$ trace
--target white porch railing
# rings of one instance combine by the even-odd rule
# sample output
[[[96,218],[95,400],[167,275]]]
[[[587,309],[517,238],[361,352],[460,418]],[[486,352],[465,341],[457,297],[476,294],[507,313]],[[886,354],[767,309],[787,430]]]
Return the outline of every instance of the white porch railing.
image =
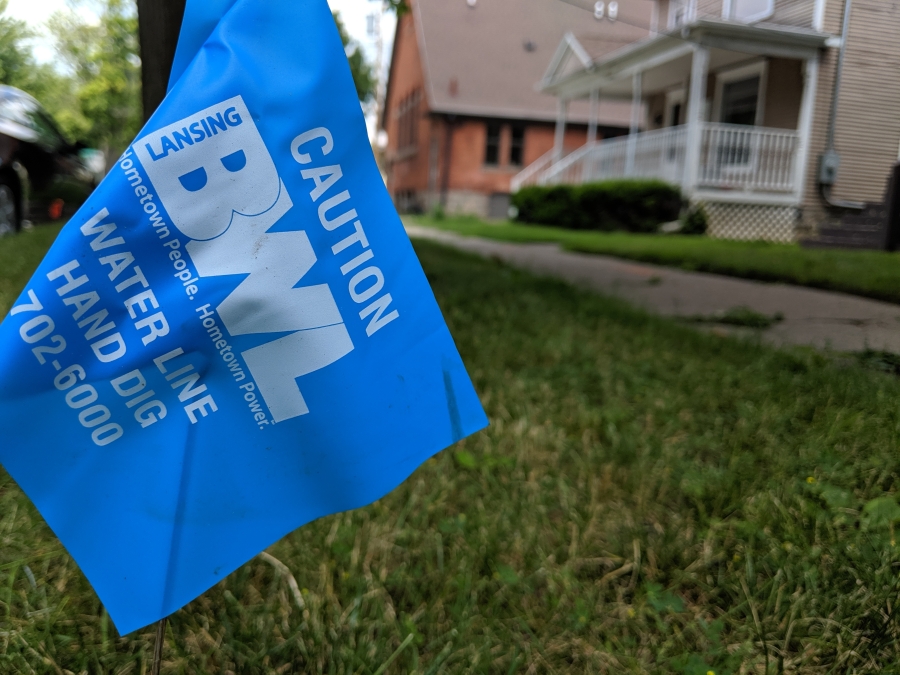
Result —
[[[798,132],[774,129],[724,124],[706,124],[703,130],[698,186],[702,188],[724,189],[757,192],[792,193],[795,188],[795,164],[799,140]]]
[[[553,164],[555,150],[551,150],[527,167],[513,178],[511,182],[511,191],[514,193],[523,187],[537,184],[537,178]]]
[[[556,163],[536,177],[536,184],[541,185],[572,184],[580,184],[592,180],[586,170],[591,156],[598,150],[601,144],[593,143],[585,145]]]
[[[598,180],[629,177],[658,178],[679,184],[684,169],[686,134],[686,127],[676,127],[612,139],[586,146],[551,167],[538,177],[537,184],[545,185],[564,184],[578,184]]]
[[[702,128],[699,173],[696,189],[789,194],[795,191],[795,169],[799,139],[797,131],[745,126],[705,123]],[[513,190],[530,185],[579,184],[593,181],[618,178],[656,178],[678,185],[683,185],[687,151],[687,126],[680,126],[612,139],[585,146],[556,163],[547,162],[547,155],[517,176],[513,183]]]

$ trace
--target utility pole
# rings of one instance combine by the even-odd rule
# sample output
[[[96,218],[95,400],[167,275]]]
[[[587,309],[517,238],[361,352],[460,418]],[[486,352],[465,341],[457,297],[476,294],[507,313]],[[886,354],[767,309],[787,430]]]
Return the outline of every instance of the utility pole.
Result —
[[[157,108],[165,96],[185,8],[185,0],[137,0],[139,21],[139,34],[141,47],[144,121],[148,119]]]

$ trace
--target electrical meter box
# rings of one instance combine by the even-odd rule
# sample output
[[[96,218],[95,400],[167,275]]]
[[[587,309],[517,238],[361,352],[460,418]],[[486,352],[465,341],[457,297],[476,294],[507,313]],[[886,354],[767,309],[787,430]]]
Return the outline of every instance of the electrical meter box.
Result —
[[[837,176],[840,165],[840,157],[838,153],[834,151],[829,151],[822,155],[820,159],[819,176],[820,185],[833,186],[837,180]]]

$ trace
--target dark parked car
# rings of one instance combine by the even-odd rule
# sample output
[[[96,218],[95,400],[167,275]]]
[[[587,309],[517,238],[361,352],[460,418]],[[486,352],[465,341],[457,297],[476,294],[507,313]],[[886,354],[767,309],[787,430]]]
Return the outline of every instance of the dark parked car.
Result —
[[[33,97],[13,87],[0,84],[0,236],[19,231],[27,218],[42,219],[57,219],[72,211],[84,202],[98,182],[99,176],[95,166],[92,171],[90,151],[82,144],[73,145],[67,142],[50,116]]]

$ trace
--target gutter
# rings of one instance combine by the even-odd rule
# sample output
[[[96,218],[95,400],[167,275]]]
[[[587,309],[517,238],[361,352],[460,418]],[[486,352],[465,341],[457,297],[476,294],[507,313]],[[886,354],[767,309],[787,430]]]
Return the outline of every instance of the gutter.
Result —
[[[819,184],[820,193],[825,203],[834,208],[850,210],[861,210],[865,209],[865,204],[861,202],[839,200],[833,198],[832,193],[833,186],[836,182],[841,160],[835,144],[837,114],[848,40],[852,5],[852,0],[845,0],[841,43],[836,72],[827,132],[826,148],[820,159]]]
[[[619,76],[626,77],[630,75],[633,68],[642,67],[660,57],[670,57],[682,47],[688,48],[690,43],[702,44],[706,46],[728,48],[738,42],[765,44],[769,55],[778,55],[778,50],[792,50],[800,49],[811,53],[824,48],[834,41],[833,36],[816,31],[773,24],[747,25],[716,19],[702,18],[682,27],[640,40],[603,56],[600,60],[592,62],[592,68],[577,71],[553,82],[542,80],[538,87],[541,92],[559,96],[561,90],[587,76],[594,80],[615,81]],[[764,53],[750,51],[746,53]]]

